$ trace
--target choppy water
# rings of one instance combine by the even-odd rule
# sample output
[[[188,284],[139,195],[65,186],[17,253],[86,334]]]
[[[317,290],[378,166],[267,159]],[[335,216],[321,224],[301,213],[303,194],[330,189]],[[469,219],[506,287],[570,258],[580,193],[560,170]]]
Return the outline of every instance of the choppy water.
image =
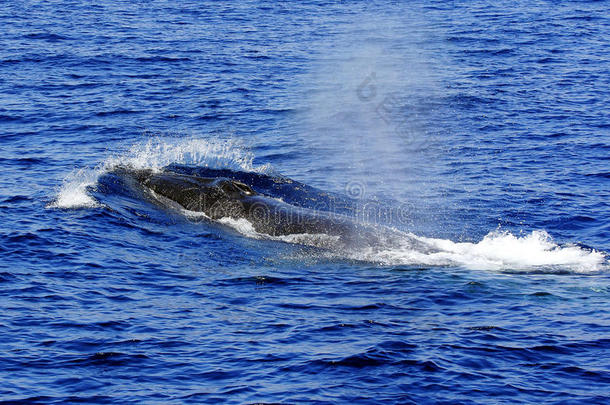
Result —
[[[610,118],[609,2],[437,2],[180,2],[24,2],[0,5],[0,255],[0,398],[8,403],[259,403],[408,403],[606,403],[610,397],[610,283],[607,254],[610,250]],[[201,220],[154,203],[131,190],[111,173],[117,165],[229,175],[297,207],[344,215],[393,231],[394,238],[341,249],[327,249],[322,234],[274,239],[255,232],[245,222]]]

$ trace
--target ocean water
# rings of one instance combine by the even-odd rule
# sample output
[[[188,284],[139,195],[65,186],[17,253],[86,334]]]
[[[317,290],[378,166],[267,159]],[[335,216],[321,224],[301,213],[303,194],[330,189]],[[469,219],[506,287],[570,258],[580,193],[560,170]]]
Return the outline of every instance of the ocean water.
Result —
[[[120,1],[29,1],[0,3],[0,399],[5,403],[402,403],[608,403],[610,399],[610,14],[609,1],[426,2]],[[232,177],[302,210],[345,216],[377,233],[357,246],[338,247],[323,233],[274,237],[256,232],[247,220],[211,220],[161,204],[129,187],[112,170],[118,166]]]

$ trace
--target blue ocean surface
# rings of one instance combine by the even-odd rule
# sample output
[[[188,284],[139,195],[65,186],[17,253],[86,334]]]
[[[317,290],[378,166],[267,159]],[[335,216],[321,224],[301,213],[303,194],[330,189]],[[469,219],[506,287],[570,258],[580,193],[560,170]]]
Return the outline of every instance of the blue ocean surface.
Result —
[[[408,1],[108,1],[25,1],[0,3],[0,403],[64,404],[299,403],[495,403],[608,404],[610,399],[610,1]],[[212,219],[162,203],[130,186],[116,174],[118,168],[233,178],[295,209],[343,218],[370,230],[353,245],[340,245],[326,232],[274,235],[257,231],[247,219]]]

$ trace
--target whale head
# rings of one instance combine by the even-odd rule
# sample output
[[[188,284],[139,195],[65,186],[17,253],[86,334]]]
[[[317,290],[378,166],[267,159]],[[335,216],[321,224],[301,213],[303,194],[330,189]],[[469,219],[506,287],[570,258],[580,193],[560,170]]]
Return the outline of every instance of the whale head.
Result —
[[[225,177],[206,178],[176,173],[168,171],[162,172],[156,172],[147,169],[141,170],[132,170],[121,168],[117,172],[126,174],[138,183],[155,194],[180,205],[187,210],[203,213],[213,219],[225,217],[240,218],[246,214],[246,205],[249,198],[259,195],[252,188],[241,182]]]

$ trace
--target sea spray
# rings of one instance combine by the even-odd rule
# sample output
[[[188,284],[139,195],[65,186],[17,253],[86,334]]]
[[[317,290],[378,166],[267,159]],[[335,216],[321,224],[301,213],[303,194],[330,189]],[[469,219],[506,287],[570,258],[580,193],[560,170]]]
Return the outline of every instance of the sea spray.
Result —
[[[240,141],[213,138],[205,139],[192,137],[184,139],[177,139],[162,137],[153,137],[144,142],[137,143],[132,145],[124,151],[112,154],[103,161],[94,167],[79,168],[67,175],[53,200],[47,207],[68,209],[79,208],[90,208],[100,206],[98,202],[88,194],[88,189],[95,187],[97,181],[101,175],[110,171],[119,166],[126,166],[138,169],[151,169],[157,171],[170,164],[179,164],[218,169],[229,169],[250,172],[265,173],[271,171],[271,165],[254,166],[253,162],[254,156]]]
[[[445,239],[428,238],[409,234],[405,241],[415,238],[429,246],[429,250],[425,251],[412,249],[407,245],[391,247],[357,254],[361,259],[391,265],[457,266],[470,269],[515,272],[532,272],[553,273],[560,272],[583,273],[597,273],[607,270],[608,266],[606,253],[570,244],[558,245],[546,231],[536,230],[524,236],[516,236],[509,232],[490,231],[479,243],[464,242],[460,243]]]

